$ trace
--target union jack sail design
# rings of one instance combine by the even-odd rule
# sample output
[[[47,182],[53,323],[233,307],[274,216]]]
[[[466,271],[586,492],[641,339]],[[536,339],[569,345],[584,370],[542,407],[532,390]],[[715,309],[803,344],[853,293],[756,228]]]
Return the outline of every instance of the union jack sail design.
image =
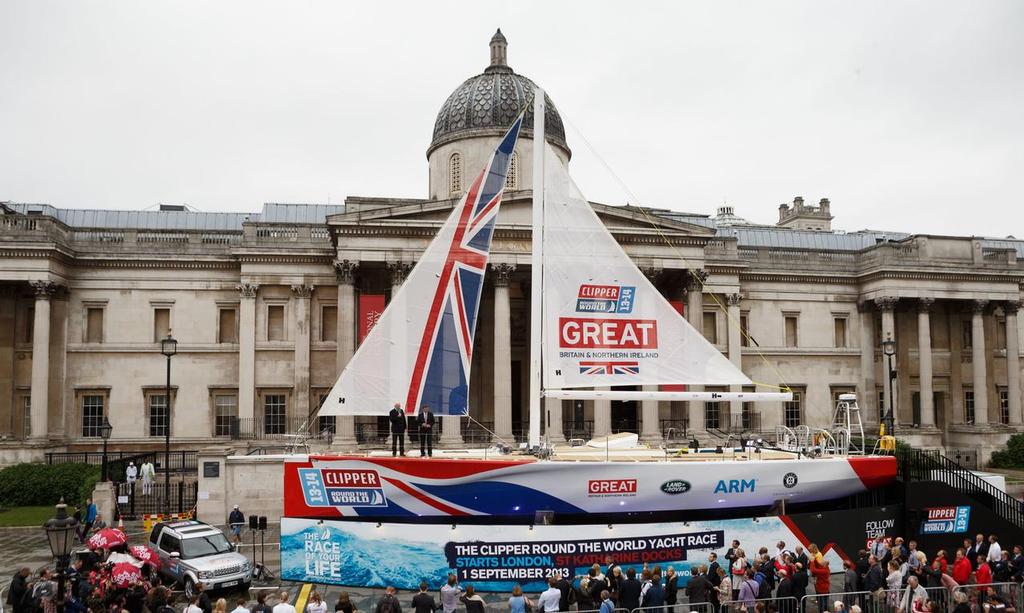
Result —
[[[501,140],[488,162],[450,215],[340,376],[320,410],[320,415],[383,415],[389,412],[394,403],[401,403],[407,414],[414,414],[425,405],[438,415],[465,415],[475,326],[492,237],[508,169],[524,118],[520,115]]]

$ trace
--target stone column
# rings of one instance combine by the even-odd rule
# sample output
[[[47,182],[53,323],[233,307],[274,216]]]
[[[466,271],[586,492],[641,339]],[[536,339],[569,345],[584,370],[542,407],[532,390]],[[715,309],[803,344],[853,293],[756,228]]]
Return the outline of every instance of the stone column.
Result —
[[[1011,426],[1020,427],[1024,421],[1021,410],[1020,356],[1019,355],[1019,333],[1017,319],[1017,312],[1021,303],[1015,302],[1006,302],[1003,307],[1005,316],[1007,359],[1007,378],[1009,421]]]
[[[880,343],[889,338],[896,340],[894,310],[899,297],[881,297],[875,299],[875,304],[882,314],[882,327]],[[899,377],[892,381],[891,389],[892,393],[890,399],[890,387],[888,379],[888,358],[883,355],[883,361],[882,365],[884,376],[885,407],[879,407],[880,420],[888,411],[889,406],[893,406],[893,428],[897,427],[899,423],[899,410],[898,406],[899,392]],[[896,357],[894,355],[894,370]]]
[[[985,426],[989,423],[987,378],[985,341],[983,315],[988,304],[988,300],[974,300],[972,304],[972,362],[975,426]]]
[[[35,294],[33,333],[33,350],[32,357],[30,403],[31,425],[30,436],[34,439],[46,439],[49,433],[48,418],[48,396],[50,356],[49,355],[51,299],[57,289],[57,285],[48,280],[30,282]]]
[[[509,289],[510,277],[515,268],[512,264],[491,264],[494,282],[494,327],[493,360],[494,365],[493,398],[494,432],[499,438],[509,442],[513,442],[511,396],[511,331]]]
[[[548,419],[547,424],[547,435],[548,441],[552,444],[564,443],[565,441],[563,429],[562,400],[555,398],[546,398],[543,399],[544,407]]]
[[[356,310],[354,284],[358,263],[347,260],[334,263],[337,282],[337,310],[336,372],[338,377],[353,355],[356,345],[355,326]],[[333,447],[352,448],[357,445],[354,416],[339,416],[336,421],[337,433],[332,442]]]
[[[295,300],[295,316],[293,322],[293,332],[294,352],[293,375],[294,387],[293,392],[294,400],[293,404],[295,417],[304,420],[310,414],[310,299],[313,289],[313,285],[298,284],[290,286],[291,291]],[[314,423],[309,423],[308,427],[310,431],[315,431]]]
[[[598,399],[593,401],[593,428],[592,437],[606,436],[611,432],[611,401],[604,399]],[[595,390],[609,390],[609,387],[596,387]]]
[[[703,285],[709,275],[702,269],[693,269],[688,271],[685,316],[689,323],[696,329],[699,334],[703,334],[703,301],[702,297]],[[688,430],[692,433],[705,431],[704,412],[704,403],[699,401],[690,401],[688,403],[689,426]],[[688,385],[688,391],[703,391],[703,386],[697,385]]]
[[[860,379],[861,387],[858,398],[858,402],[863,418],[868,422],[878,422],[883,411],[884,407],[877,407],[877,401],[874,360],[877,343],[874,337],[874,313],[871,302],[866,301],[858,303],[860,334],[860,366],[861,374]]]
[[[918,336],[920,412],[921,428],[933,428],[935,424],[935,416],[932,371],[932,352],[930,332],[930,310],[934,302],[934,298],[920,298],[918,302]]]
[[[445,415],[440,417],[441,429],[441,436],[439,442],[440,445],[446,447],[462,447],[464,443],[461,431],[461,420],[463,417],[456,415]]]
[[[238,404],[239,418],[245,420],[242,426],[244,432],[255,431],[256,426],[253,420],[255,408],[255,329],[256,325],[255,308],[258,284],[250,283],[242,283],[237,288],[241,294],[239,320],[239,371]]]
[[[640,405],[640,440],[656,444],[660,443],[663,437],[660,429],[659,416],[659,400],[641,400]],[[641,270],[652,284],[656,285],[662,271],[659,267],[649,267]],[[658,391],[659,387],[655,385],[644,385],[641,389],[646,392]]]
[[[738,292],[726,296],[727,308],[727,316],[728,343],[727,348],[729,361],[738,369],[742,371],[742,352],[740,322],[740,305],[742,297]],[[743,402],[734,399],[730,404],[730,427],[735,423],[742,423]],[[734,385],[729,387],[731,392],[742,392],[742,386]]]

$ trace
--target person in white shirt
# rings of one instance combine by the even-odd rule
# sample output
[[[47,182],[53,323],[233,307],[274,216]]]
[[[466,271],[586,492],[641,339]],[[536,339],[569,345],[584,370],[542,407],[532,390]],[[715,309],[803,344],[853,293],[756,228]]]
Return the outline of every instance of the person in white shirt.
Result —
[[[135,466],[133,461],[132,463],[131,460],[126,468],[126,480],[130,487],[130,489],[133,489],[138,475],[138,467]]]
[[[289,592],[281,592],[279,597],[280,601],[279,604],[275,605],[272,610],[272,613],[297,613],[296,609],[293,605],[289,604]]]
[[[306,613],[327,613],[328,609],[327,604],[322,599],[318,592],[314,590],[311,593],[309,597],[309,601],[306,608]]]
[[[243,596],[237,599],[237,604],[236,608],[231,611],[231,613],[249,613],[249,610],[246,605],[246,600]]]
[[[537,602],[537,607],[540,613],[555,613],[559,611],[561,592],[556,586],[557,582],[557,578],[553,576],[548,578],[548,582],[549,588],[541,594]]]
[[[155,468],[152,462],[146,461],[141,468],[141,475],[143,490],[143,495],[152,495],[152,486],[155,479]]]
[[[199,594],[194,594],[189,600],[189,604],[185,608],[183,613],[203,613],[202,608],[198,606]]]
[[[992,563],[1000,561],[1002,556],[1002,550],[1000,544],[999,545],[997,535],[993,534],[989,536],[990,545],[987,556],[988,562]]]

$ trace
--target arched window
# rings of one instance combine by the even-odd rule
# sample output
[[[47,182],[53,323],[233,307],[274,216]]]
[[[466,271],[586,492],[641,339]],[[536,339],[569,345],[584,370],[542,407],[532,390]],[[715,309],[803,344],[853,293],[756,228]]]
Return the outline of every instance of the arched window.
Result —
[[[462,190],[462,173],[461,154],[457,152],[451,155],[449,159],[449,190],[450,194],[459,194]]]
[[[504,187],[509,190],[518,189],[518,152],[513,152],[508,170]]]

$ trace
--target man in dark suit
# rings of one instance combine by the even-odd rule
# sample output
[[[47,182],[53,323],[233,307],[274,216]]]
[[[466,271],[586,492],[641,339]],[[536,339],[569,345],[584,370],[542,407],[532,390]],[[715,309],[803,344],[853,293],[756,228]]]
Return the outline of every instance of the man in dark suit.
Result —
[[[414,613],[434,613],[438,608],[432,596],[426,592],[428,587],[427,582],[421,582],[419,586],[419,593],[414,596],[412,600],[412,608]]]
[[[718,587],[722,579],[718,575],[718,571],[720,567],[718,560],[717,553],[711,552],[708,557],[709,563],[707,573],[707,578],[711,584],[716,588]]]
[[[390,431],[392,439],[392,454],[394,458],[400,450],[401,455],[405,456],[404,443],[404,436],[407,425],[405,413],[401,408],[400,404],[396,402],[389,414]]]
[[[419,431],[421,458],[425,456],[432,457],[433,434],[433,430],[436,423],[436,419],[429,406],[423,405],[417,419]]]
[[[633,568],[628,568],[626,572],[627,577],[622,583],[619,593],[618,608],[631,611],[640,607],[640,597],[642,586],[641,582],[636,577],[636,570]]]

